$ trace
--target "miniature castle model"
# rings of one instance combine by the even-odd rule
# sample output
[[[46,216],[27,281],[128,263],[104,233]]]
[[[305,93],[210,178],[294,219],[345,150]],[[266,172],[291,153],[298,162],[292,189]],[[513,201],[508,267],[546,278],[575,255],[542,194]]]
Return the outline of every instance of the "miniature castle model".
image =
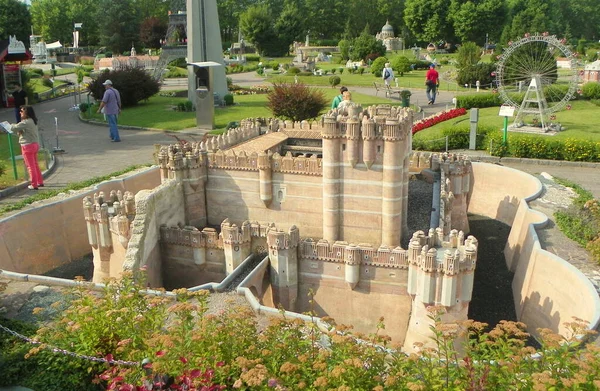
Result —
[[[446,321],[466,320],[477,253],[477,240],[468,236],[467,203],[470,186],[471,162],[460,156],[411,153],[413,113],[410,109],[381,105],[345,115],[334,109],[315,122],[244,120],[239,128],[199,143],[179,144],[161,147],[158,156],[162,184],[154,189],[133,194],[116,192],[83,199],[89,239],[94,255],[94,281],[118,276],[123,269],[148,268],[149,284],[168,288],[189,287],[223,279],[253,254],[265,254],[269,261],[268,273],[248,285],[261,303],[295,312],[309,311],[318,303],[318,316],[331,315],[340,323],[353,323],[358,331],[372,332],[380,316],[386,316],[386,330],[396,341],[405,341],[405,350],[412,351],[414,342],[426,343],[430,334],[427,308],[436,304],[447,308]],[[438,178],[437,201],[431,218],[435,226],[412,234],[407,251],[399,246],[410,238],[407,223],[410,174],[429,169]],[[308,295],[309,290],[314,294],[311,305]]]
[[[382,28],[381,32],[376,34],[376,39],[382,41],[385,46],[387,51],[404,50],[404,43],[403,38],[395,37],[393,28],[387,20],[386,23]]]

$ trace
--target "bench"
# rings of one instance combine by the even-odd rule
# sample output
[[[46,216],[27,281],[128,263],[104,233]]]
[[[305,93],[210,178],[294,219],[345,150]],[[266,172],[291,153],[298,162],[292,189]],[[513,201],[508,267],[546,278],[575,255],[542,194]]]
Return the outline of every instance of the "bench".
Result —
[[[398,94],[398,99],[400,99],[400,94],[402,90],[403,89],[395,88],[390,87],[392,86],[387,85],[386,88],[386,97],[393,97],[393,94]]]
[[[379,84],[381,83],[373,82],[374,87],[376,91],[376,97],[379,91],[381,91],[385,90],[385,85]],[[387,97],[387,93],[386,91],[386,95]]]

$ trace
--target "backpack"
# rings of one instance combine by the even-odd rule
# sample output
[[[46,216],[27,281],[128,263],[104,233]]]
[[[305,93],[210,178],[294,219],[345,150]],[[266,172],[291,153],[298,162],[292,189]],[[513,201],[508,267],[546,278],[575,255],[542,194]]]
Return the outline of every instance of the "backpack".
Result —
[[[386,79],[390,77],[390,74],[388,70],[387,71],[387,67],[384,71],[384,79]]]

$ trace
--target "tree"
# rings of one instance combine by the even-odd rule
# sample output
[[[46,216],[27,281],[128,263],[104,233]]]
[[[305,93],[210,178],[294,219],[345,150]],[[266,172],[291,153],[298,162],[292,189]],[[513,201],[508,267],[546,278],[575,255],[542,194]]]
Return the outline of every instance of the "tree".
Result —
[[[96,18],[98,11],[98,0],[74,0],[67,2],[69,6],[67,13],[68,20],[73,23],[82,23],[82,27],[80,31],[80,46],[96,46],[99,42],[99,36],[98,19]]]
[[[161,46],[160,41],[165,38],[167,30],[167,24],[159,19],[155,17],[149,17],[143,21],[140,27],[140,40],[145,47],[150,48],[160,48]]]
[[[406,0],[404,15],[404,20],[408,28],[417,39],[424,42],[433,42],[441,40],[449,41],[453,41],[453,34],[451,25],[447,20],[447,15],[450,4],[450,0]]]
[[[100,44],[109,48],[115,53],[121,53],[130,49],[132,45],[139,41],[139,24],[135,16],[132,0],[99,0],[99,7],[97,15],[99,26]]]
[[[256,5],[247,9],[240,17],[240,29],[248,41],[252,43],[261,55],[270,56],[279,56],[288,53],[288,45],[278,36],[273,23],[273,18],[267,6],[268,5]]]
[[[448,16],[448,20],[453,26],[456,37],[462,42],[467,41],[473,41],[483,46],[487,33],[490,40],[497,40],[500,38],[502,22],[504,21],[505,9],[503,2],[495,0],[451,0],[450,8]]]
[[[3,12],[0,12],[0,39],[7,39],[11,36],[16,36],[17,39],[23,42],[28,46],[29,42],[28,38],[31,30],[31,15],[26,5],[18,0],[0,0],[0,8]]]
[[[366,60],[369,58],[376,58],[385,55],[386,49],[382,42],[378,40],[365,29],[362,34],[351,42],[349,54],[350,59],[357,61],[362,60]]]
[[[479,62],[481,55],[481,51],[479,47],[475,43],[471,42],[464,42],[459,49],[457,55],[457,66],[456,66],[458,70],[465,69],[469,67],[473,66]]]
[[[305,19],[311,21],[310,26],[310,35],[319,39],[338,39],[342,37],[344,30],[344,24],[339,21],[344,21],[345,11],[345,6],[346,2],[343,0],[305,0],[305,5],[307,16]]]
[[[526,33],[532,33],[552,32],[556,31],[553,27],[554,23],[551,19],[552,11],[549,3],[545,0],[508,0],[508,13],[507,22],[504,26],[501,38],[503,45],[509,41],[521,38]]]
[[[301,40],[302,35],[305,31],[305,22],[301,12],[295,4],[287,3],[276,22],[274,27],[278,38],[282,41],[281,45],[287,47],[286,54],[289,52],[290,45],[295,41]]]
[[[408,72],[411,70],[410,65],[411,65],[410,61],[407,57],[403,56],[397,56],[392,60],[391,65],[393,69],[394,70],[399,73],[400,77],[401,75],[402,77],[404,72]]]
[[[122,70],[106,71],[102,72],[99,76],[90,83],[89,90],[96,101],[100,101],[104,95],[105,88],[102,84],[105,80],[110,79],[113,83],[114,87],[119,91],[121,97],[122,107],[136,106],[138,102],[145,100],[159,92],[160,88],[159,83],[155,80],[146,72],[142,69],[138,68],[127,68]]]
[[[238,40],[239,25],[240,15],[252,4],[256,2],[252,0],[217,0],[218,13],[221,32],[221,37],[223,42],[234,42]]]
[[[317,117],[322,110],[326,107],[327,103],[326,99],[322,91],[317,89],[313,89],[301,83],[293,83],[289,84],[283,83],[274,83],[272,89],[268,95],[268,102],[267,106],[272,112],[275,117],[280,117],[297,121],[307,120]]]
[[[69,2],[61,0],[34,0],[31,5],[31,11],[34,27],[34,31],[42,36],[45,41],[50,42],[60,40],[63,44],[67,44],[73,40],[72,37],[73,25],[69,16]]]

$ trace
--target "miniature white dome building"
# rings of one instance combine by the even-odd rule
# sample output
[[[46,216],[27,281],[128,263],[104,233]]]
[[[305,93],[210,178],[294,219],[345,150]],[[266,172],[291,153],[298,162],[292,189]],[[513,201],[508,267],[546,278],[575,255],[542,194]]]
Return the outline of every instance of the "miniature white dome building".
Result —
[[[382,28],[381,32],[376,35],[376,39],[381,40],[385,46],[387,51],[402,50],[404,47],[403,43],[403,39],[395,37],[393,28],[387,20],[386,23]]]

